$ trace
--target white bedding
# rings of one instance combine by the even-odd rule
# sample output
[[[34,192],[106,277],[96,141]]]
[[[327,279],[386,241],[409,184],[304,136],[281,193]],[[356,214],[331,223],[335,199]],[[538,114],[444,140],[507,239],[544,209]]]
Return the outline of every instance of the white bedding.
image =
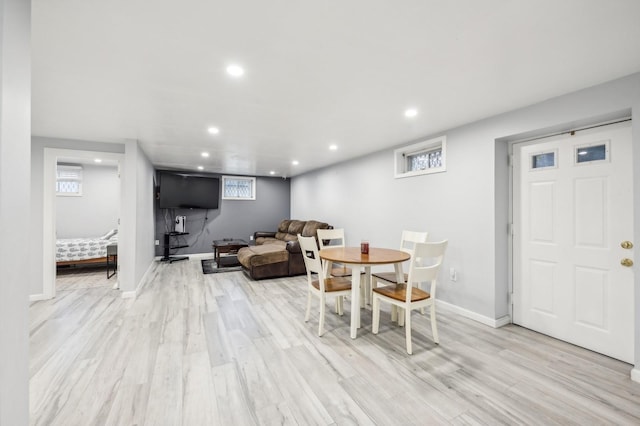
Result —
[[[117,234],[116,234],[105,240],[103,237],[93,238],[59,239],[56,242],[56,262],[86,260],[106,257],[107,253],[106,247],[111,244],[117,243]]]

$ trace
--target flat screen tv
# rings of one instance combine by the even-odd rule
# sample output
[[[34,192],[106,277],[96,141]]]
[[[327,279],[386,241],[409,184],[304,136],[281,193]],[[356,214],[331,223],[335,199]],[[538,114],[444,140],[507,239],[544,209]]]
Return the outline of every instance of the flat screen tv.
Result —
[[[208,177],[196,175],[185,172],[177,172],[161,171],[159,175],[159,208],[166,208],[205,209],[218,209],[220,185],[219,177]]]

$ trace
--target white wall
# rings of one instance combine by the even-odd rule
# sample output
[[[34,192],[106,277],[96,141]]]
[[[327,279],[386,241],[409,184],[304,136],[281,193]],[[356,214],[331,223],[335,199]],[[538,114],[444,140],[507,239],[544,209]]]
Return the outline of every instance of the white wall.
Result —
[[[153,203],[154,186],[153,182],[154,170],[148,159],[135,140],[127,140],[124,145],[125,149],[125,158],[121,173],[123,183],[121,195],[121,209],[120,232],[118,248],[118,258],[131,261],[131,267],[119,269],[118,281],[124,297],[135,297],[144,276],[154,260],[154,225],[155,221]]]
[[[78,238],[97,237],[118,226],[120,198],[120,181],[118,175],[118,168],[114,166],[102,166],[82,164],[83,169],[82,196],[56,196],[56,230],[57,238]]]
[[[29,201],[30,177],[30,120],[31,98],[30,85],[31,73],[30,50],[30,1],[0,0],[0,224],[0,270],[1,274],[0,283],[0,425],[27,425],[29,416],[28,395],[29,326],[28,321],[28,277],[30,253],[28,240],[30,205]]]
[[[155,257],[155,251],[154,238],[155,234],[154,185],[154,177],[155,171],[152,165],[137,143],[135,143],[136,157],[136,171],[137,175],[136,184],[136,246],[135,257],[136,261],[134,278],[135,288],[142,284],[142,279],[149,268]]]
[[[458,280],[454,285],[445,279],[439,289],[439,298],[494,319],[493,291],[487,295],[488,280],[494,269],[486,255],[486,250],[493,250],[493,198],[487,198],[486,189],[493,186],[493,150],[483,149],[481,144],[461,144],[450,140],[447,134],[447,172],[401,179],[393,179],[393,150],[384,151],[313,173],[292,178],[292,217],[303,218],[312,217],[329,223],[335,227],[345,227],[347,244],[357,245],[361,239],[368,239],[373,246],[399,247],[401,230],[429,231],[429,240],[450,240],[443,270],[448,270],[451,265],[458,270]],[[481,254],[469,248],[474,247],[485,251]]]
[[[439,293],[440,299],[490,319],[498,319],[508,314],[507,294],[509,286],[507,236],[509,197],[508,185],[507,144],[511,141],[595,122],[633,112],[633,147],[640,147],[640,72],[627,77],[553,99],[525,108],[433,135],[425,135],[425,139],[443,134],[447,135],[447,172],[395,180],[393,176],[393,150],[387,150],[293,178],[292,183],[292,217],[312,217],[346,229],[347,243],[357,244],[361,238],[367,238],[375,245],[396,246],[402,229],[428,230],[431,240],[450,239],[443,272],[454,266],[459,272],[457,282],[449,282],[448,275],[443,273]],[[640,277],[635,273],[636,321],[636,365],[640,365]],[[634,186],[635,208],[634,240],[640,245],[640,187],[638,183]],[[640,149],[634,149],[634,175],[640,176]]]

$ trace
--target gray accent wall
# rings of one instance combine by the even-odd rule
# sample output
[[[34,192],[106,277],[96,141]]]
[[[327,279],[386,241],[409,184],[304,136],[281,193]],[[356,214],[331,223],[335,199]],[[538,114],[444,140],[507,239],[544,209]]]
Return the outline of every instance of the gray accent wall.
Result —
[[[101,236],[111,229],[118,227],[118,223],[120,200],[120,181],[118,175],[118,168],[114,166],[100,166],[88,164],[75,164],[83,167],[82,196],[56,196],[56,230],[57,238],[87,238]]]
[[[449,245],[438,290],[438,299],[485,318],[498,320],[509,314],[508,295],[510,287],[509,240],[507,232],[509,220],[509,170],[507,154],[510,142],[593,124],[632,114],[635,220],[633,234],[635,243],[640,242],[640,173],[640,72],[626,77],[463,126],[424,136],[421,140],[441,135],[447,136],[447,172],[401,179],[393,178],[393,149],[387,150],[292,178],[291,192],[293,217],[315,217],[346,229],[347,244],[357,244],[361,238],[369,239],[372,245],[397,247],[402,229],[429,230],[431,240],[449,239]],[[640,364],[640,276],[635,265],[635,329],[636,365]],[[458,281],[451,282],[448,272],[451,267],[457,269]],[[417,141],[406,141],[401,147]]]
[[[215,210],[187,209],[161,209],[156,206],[156,215],[155,238],[159,241],[160,245],[156,247],[156,255],[163,256],[163,247],[164,233],[173,230],[175,215],[186,215],[186,230],[190,235],[181,236],[172,240],[174,245],[188,245],[189,247],[171,251],[171,254],[178,255],[202,253],[212,253],[212,241],[217,239],[230,238],[239,238],[249,242],[249,237],[256,231],[275,231],[280,221],[290,217],[290,180],[280,178],[256,177],[256,200],[219,200],[219,209]]]

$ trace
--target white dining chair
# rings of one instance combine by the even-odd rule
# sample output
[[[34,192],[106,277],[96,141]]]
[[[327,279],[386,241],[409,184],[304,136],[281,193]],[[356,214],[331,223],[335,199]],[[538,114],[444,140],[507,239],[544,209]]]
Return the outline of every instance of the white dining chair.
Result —
[[[341,228],[337,229],[317,229],[318,243],[320,250],[325,249],[323,248],[345,247],[345,242],[344,229]],[[351,269],[343,265],[335,265],[335,268],[331,261],[324,261],[325,270],[325,274],[337,277],[351,276]]]
[[[324,324],[326,301],[326,296],[328,295],[337,297],[340,305],[338,313],[342,314],[344,296],[351,295],[351,278],[345,277],[327,277],[320,259],[315,237],[304,237],[298,234],[298,239],[303,257],[307,273],[308,288],[307,303],[305,318],[305,323],[310,319],[311,299],[312,295],[320,298],[320,310],[318,330],[318,336],[322,336],[324,329]],[[313,278],[313,274],[317,274],[317,279]]]
[[[428,232],[413,231],[403,230],[401,235],[400,250],[404,251],[412,255],[413,253],[415,243],[419,243],[426,242],[428,237]],[[376,273],[372,273],[371,280],[371,289],[376,288],[379,282],[386,284],[398,284],[397,276],[395,272],[380,272]],[[397,317],[397,313],[395,307],[392,310],[392,319],[395,321]],[[407,282],[408,274],[404,273],[404,282]],[[424,314],[424,309],[422,309],[420,313]],[[402,325],[402,318],[398,324]]]
[[[327,248],[346,247],[344,228],[339,228],[337,229],[317,229],[318,241],[320,250]],[[323,261],[325,276],[338,277],[351,277],[353,270],[341,264],[335,264],[330,261]],[[364,306],[365,300],[365,296],[370,290],[370,284],[365,282],[363,272],[359,271],[361,275],[361,293],[360,291],[361,302],[360,306]],[[336,312],[342,313],[338,309],[339,304],[336,300]]]
[[[416,243],[411,260],[406,284],[391,284],[373,289],[372,309],[373,313],[372,334],[378,334],[380,318],[380,303],[384,301],[403,310],[407,353],[412,355],[411,328],[411,316],[412,310],[426,307],[430,308],[430,318],[434,343],[439,343],[436,318],[436,309],[435,304],[437,277],[440,270],[448,242],[447,240],[439,242]],[[413,286],[424,282],[431,284],[428,291],[423,290],[418,286]]]

